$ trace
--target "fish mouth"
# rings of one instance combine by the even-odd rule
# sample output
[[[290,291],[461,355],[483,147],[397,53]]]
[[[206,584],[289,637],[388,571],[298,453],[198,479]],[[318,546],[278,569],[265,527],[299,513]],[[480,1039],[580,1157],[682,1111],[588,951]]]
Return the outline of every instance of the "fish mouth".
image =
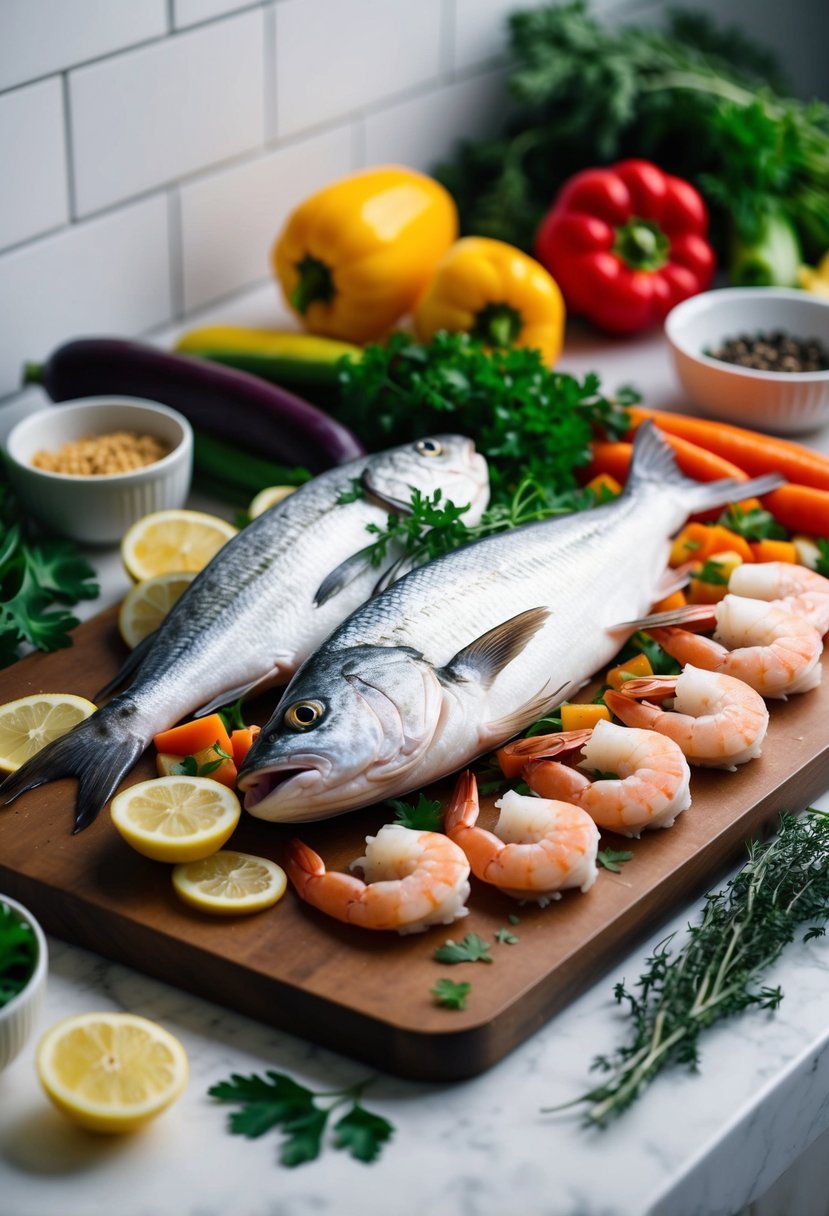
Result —
[[[273,813],[284,800],[284,796],[287,790],[289,798],[319,781],[321,775],[317,766],[293,763],[289,765],[258,769],[239,778],[239,787],[244,793],[244,809],[256,817],[268,819],[276,817]]]

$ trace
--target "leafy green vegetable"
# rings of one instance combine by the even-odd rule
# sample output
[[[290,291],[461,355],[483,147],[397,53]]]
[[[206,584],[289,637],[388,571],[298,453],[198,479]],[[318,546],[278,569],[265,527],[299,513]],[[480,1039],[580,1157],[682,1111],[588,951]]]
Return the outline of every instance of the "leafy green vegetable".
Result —
[[[450,979],[442,978],[436,981],[431,990],[438,1004],[450,1008],[462,1010],[466,1008],[466,1004],[472,985],[468,982],[456,982]]]
[[[620,851],[608,848],[597,852],[596,863],[611,872],[618,873],[621,871],[621,864],[625,863],[633,858],[633,853],[629,851]]]
[[[36,537],[26,514],[20,506],[6,480],[5,470],[0,467],[0,667],[11,665],[20,655],[20,646],[25,643],[47,652],[71,645],[70,631],[79,623],[64,607],[99,595],[99,587],[93,581],[96,572],[69,541]]]
[[[829,211],[824,204],[829,186],[829,107],[817,101],[807,104],[788,98],[772,54],[734,28],[719,28],[699,13],[668,13],[665,32],[651,26],[605,22],[590,15],[583,2],[520,10],[510,17],[509,119],[494,139],[464,144],[454,161],[435,170],[458,202],[463,231],[493,236],[530,249],[537,225],[564,181],[579,169],[632,155],[650,159],[666,170],[695,181],[711,207],[715,241],[722,257],[729,256],[734,235],[749,245],[759,244],[769,216],[782,214],[791,222],[811,261],[829,247]]]
[[[415,830],[437,832],[441,831],[443,819],[440,800],[427,798],[421,791],[418,795],[417,803],[413,806],[403,800],[391,799],[387,803],[395,811],[395,817],[393,822]]]
[[[776,521],[769,511],[758,507],[745,510],[738,504],[730,504],[718,519],[719,523],[750,541],[758,541],[764,539],[787,539],[789,534],[785,528]]]
[[[592,1066],[606,1073],[607,1079],[568,1105],[587,1103],[586,1122],[603,1125],[627,1108],[659,1072],[672,1063],[698,1068],[699,1040],[702,1031],[719,1020],[752,1007],[775,1010],[782,999],[782,990],[758,986],[760,977],[794,938],[799,925],[812,922],[804,940],[823,934],[823,924],[829,917],[829,813],[812,810],[799,817],[782,814],[778,836],[767,842],[748,844],[748,860],[722,891],[708,895],[701,919],[689,927],[686,939],[672,955],[670,937],[658,944],[633,992],[620,982],[614,991],[617,1002],[627,1004],[632,1023],[629,1041],[611,1056],[599,1056]]]
[[[37,959],[37,941],[30,925],[19,918],[9,905],[0,900],[0,1009],[23,990],[34,972]]]
[[[829,540],[822,538],[817,538],[815,542],[819,552],[819,556],[815,566],[816,572],[826,577],[829,577]]]
[[[501,928],[496,931],[495,936],[497,941],[503,944],[512,945],[518,943],[520,939],[507,928]]]
[[[317,1158],[322,1150],[323,1137],[332,1112],[348,1103],[350,1108],[333,1126],[334,1146],[347,1149],[353,1157],[367,1163],[374,1161],[394,1131],[393,1125],[384,1118],[367,1111],[361,1104],[362,1094],[369,1084],[368,1080],[341,1091],[315,1093],[287,1076],[268,1069],[264,1077],[233,1074],[230,1079],[211,1086],[207,1093],[219,1101],[236,1105],[242,1108],[230,1115],[228,1124],[230,1132],[254,1139],[277,1127],[284,1133],[279,1159],[284,1166],[294,1167]],[[326,1106],[319,1105],[319,1099],[334,1099]]]
[[[493,959],[489,952],[491,946],[477,934],[471,933],[465,936],[461,942],[457,943],[450,939],[442,946],[435,949],[433,956],[436,961],[447,964],[457,964],[465,962],[477,962],[492,963]]]

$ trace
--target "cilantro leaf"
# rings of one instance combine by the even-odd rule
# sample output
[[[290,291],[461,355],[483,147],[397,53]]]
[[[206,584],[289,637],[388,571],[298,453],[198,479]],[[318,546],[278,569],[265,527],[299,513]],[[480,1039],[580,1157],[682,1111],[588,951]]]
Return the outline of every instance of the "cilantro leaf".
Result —
[[[436,981],[431,990],[436,1002],[444,1007],[462,1010],[466,1008],[466,1004],[472,985],[468,982],[456,982],[450,979],[442,978]]]
[[[617,873],[621,872],[621,863],[624,863],[632,859],[633,853],[629,851],[619,851],[611,849],[598,851],[596,859],[598,865],[612,872]]]
[[[743,509],[739,504],[730,504],[719,518],[718,522],[748,540],[755,541],[766,539],[787,539],[789,534],[785,528],[775,520],[771,513],[762,508]]]
[[[283,1122],[282,1129],[286,1137],[280,1149],[280,1161],[285,1166],[291,1168],[315,1159],[321,1154],[322,1138],[328,1118],[329,1111],[317,1108],[313,1103],[307,1110],[300,1110],[292,1117]]]
[[[507,928],[499,928],[495,934],[496,940],[503,944],[512,945],[518,943],[520,939]]]
[[[339,1147],[347,1148],[353,1157],[367,1163],[373,1162],[379,1154],[384,1143],[394,1135],[394,1126],[387,1120],[366,1110],[359,1103],[355,1103],[349,1112],[334,1124],[335,1144]]]
[[[445,944],[435,949],[433,956],[436,961],[447,964],[456,964],[464,962],[476,962],[493,963],[490,953],[490,945],[477,934],[471,933],[466,935],[460,943],[456,943],[451,939],[447,940]]]
[[[414,807],[409,803],[396,799],[389,800],[388,805],[395,810],[394,822],[408,828],[421,831],[440,832],[442,825],[442,810],[440,801],[428,798],[421,792]]]
[[[242,1109],[230,1116],[230,1126],[233,1133],[255,1138],[310,1109],[313,1103],[313,1093],[286,1075],[267,1070],[266,1079],[256,1075],[245,1077],[234,1073],[228,1081],[218,1083],[208,1089],[208,1094],[220,1101],[242,1105]]]

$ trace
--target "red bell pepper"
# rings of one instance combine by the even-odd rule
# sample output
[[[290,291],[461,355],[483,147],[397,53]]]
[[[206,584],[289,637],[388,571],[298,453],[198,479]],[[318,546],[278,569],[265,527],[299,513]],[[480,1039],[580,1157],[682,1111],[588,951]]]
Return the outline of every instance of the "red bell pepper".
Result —
[[[575,175],[563,186],[537,232],[535,256],[550,271],[562,291],[569,312],[583,316],[602,329],[618,334],[633,333],[661,322],[675,304],[707,288],[715,270],[715,257],[707,239],[708,218],[704,200],[690,183],[664,172],[649,161],[630,159],[605,168],[590,168]]]

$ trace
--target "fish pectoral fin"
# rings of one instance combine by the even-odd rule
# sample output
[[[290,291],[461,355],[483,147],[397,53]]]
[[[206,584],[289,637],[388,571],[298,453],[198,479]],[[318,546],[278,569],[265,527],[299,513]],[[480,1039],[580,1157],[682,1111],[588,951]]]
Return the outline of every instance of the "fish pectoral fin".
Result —
[[[285,655],[284,662],[278,659],[270,671],[253,681],[223,690],[214,697],[207,703],[194,712],[193,716],[197,718],[205,716],[221,708],[232,704],[242,698],[260,693],[275,685],[286,683],[293,670],[294,666]]]
[[[487,750],[499,745],[516,735],[550,711],[563,699],[563,695],[573,688],[572,684],[565,684],[551,691],[549,679],[529,702],[524,704],[518,709],[498,719],[485,723],[479,731],[479,739],[481,746]]]
[[[495,678],[512,660],[518,656],[551,615],[547,607],[537,607],[521,613],[491,629],[458,652],[444,668],[443,674],[451,679],[465,681],[476,679],[486,688],[491,685]]]
[[[96,704],[126,682],[127,678],[136,671],[149,651],[156,637],[157,629],[146,637],[133,649],[116,674],[111,680],[95,693],[92,699]]]
[[[370,557],[372,546],[368,546],[351,555],[333,569],[320,584],[313,598],[314,607],[320,607],[371,568],[371,561]]]

